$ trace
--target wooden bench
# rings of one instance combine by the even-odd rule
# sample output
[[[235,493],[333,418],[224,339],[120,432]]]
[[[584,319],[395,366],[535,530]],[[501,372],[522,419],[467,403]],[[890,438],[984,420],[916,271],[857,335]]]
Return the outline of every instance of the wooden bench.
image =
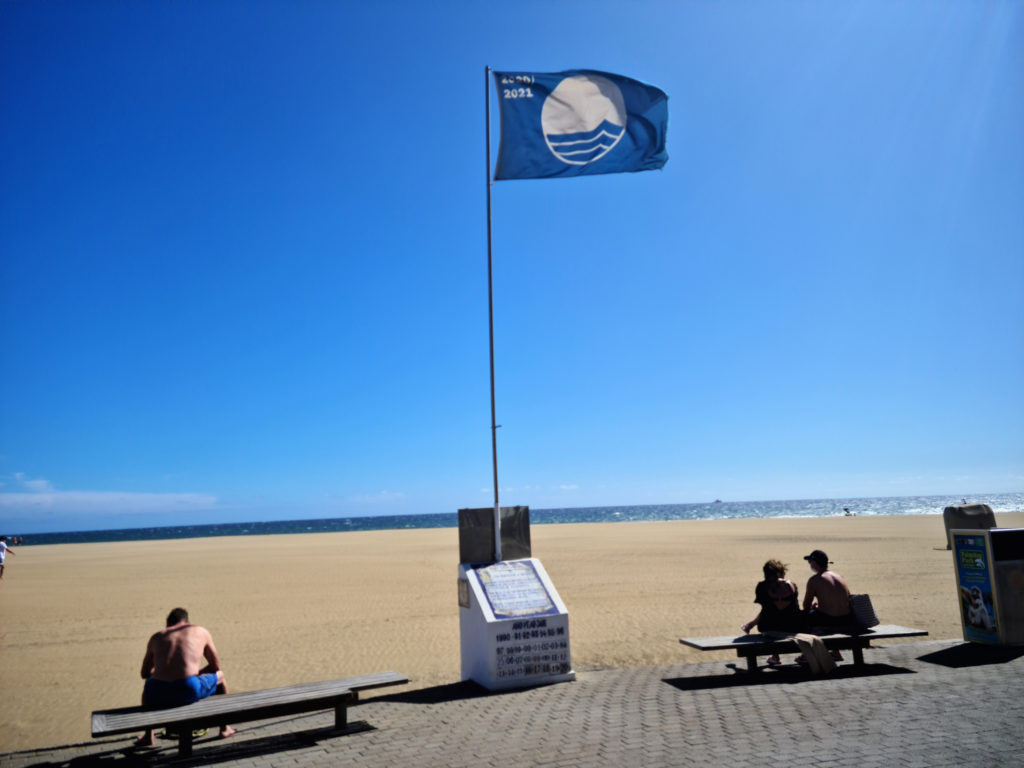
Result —
[[[757,656],[783,653],[800,652],[792,633],[769,633],[747,635],[694,638],[682,638],[679,643],[704,651],[735,649],[738,657],[746,657],[748,671],[758,671]],[[895,625],[879,625],[873,628],[855,632],[833,632],[824,628],[808,633],[818,635],[829,650],[852,650],[855,666],[863,665],[863,649],[868,648],[872,640],[928,636],[927,631]]]
[[[382,673],[261,690],[215,695],[187,705],[168,709],[152,709],[139,706],[96,711],[92,713],[92,736],[96,737],[168,727],[178,732],[178,753],[182,757],[192,755],[193,730],[332,708],[335,712],[335,728],[342,729],[347,726],[347,708],[358,702],[359,691],[409,683],[409,677],[392,672]]]

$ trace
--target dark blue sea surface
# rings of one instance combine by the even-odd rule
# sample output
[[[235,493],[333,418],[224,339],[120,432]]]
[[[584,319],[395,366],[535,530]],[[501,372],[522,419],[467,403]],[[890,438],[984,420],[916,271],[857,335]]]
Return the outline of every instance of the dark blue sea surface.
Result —
[[[947,496],[917,496],[777,501],[716,502],[710,503],[567,508],[563,509],[530,509],[532,524],[601,523],[641,521],[700,520],[744,518],[821,517],[844,515],[847,508],[855,515],[899,515],[940,514],[947,505],[960,503],[963,499]],[[457,512],[390,516],[368,516],[337,518],[172,526],[31,534],[25,538],[24,545],[107,542],[259,535],[277,535],[355,531],[457,527]],[[995,512],[1024,511],[1024,493],[971,496],[969,503],[988,503]]]

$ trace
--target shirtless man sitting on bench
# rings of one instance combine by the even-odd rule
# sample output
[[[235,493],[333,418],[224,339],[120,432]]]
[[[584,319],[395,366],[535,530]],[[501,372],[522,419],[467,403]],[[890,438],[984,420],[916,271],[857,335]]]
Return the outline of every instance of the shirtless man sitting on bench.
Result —
[[[826,553],[821,550],[815,550],[809,555],[804,557],[808,562],[813,574],[808,581],[803,602],[803,606],[807,619],[807,624],[812,627],[833,627],[838,631],[850,630],[854,622],[850,606],[850,591],[845,580],[839,574],[829,570],[829,561]],[[832,655],[835,660],[842,660],[842,654],[837,650],[833,650]]]
[[[190,624],[187,610],[176,607],[167,617],[165,628],[153,634],[149,640],[140,675],[146,680],[142,697],[143,706],[155,709],[175,707],[192,703],[215,693],[222,694],[227,692],[226,686],[218,655],[209,631],[200,626]],[[136,743],[141,746],[153,746],[153,729],[147,729]],[[220,738],[226,738],[237,732],[229,726],[223,724],[220,728]],[[209,663],[201,668],[203,660]]]

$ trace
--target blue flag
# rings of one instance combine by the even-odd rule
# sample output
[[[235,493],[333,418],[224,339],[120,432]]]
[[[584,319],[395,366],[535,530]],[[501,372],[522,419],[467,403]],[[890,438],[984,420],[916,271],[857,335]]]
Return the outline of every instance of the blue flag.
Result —
[[[666,94],[657,88],[623,76],[590,70],[572,70],[558,73],[494,72],[500,107],[501,138],[495,175],[496,180],[559,177],[652,170],[660,168],[667,162],[666,139],[668,114]]]

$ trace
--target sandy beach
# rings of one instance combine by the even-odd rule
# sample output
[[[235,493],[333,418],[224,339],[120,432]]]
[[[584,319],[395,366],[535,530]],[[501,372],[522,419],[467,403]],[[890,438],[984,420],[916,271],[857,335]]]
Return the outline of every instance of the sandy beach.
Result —
[[[213,633],[231,689],[244,690],[385,670],[407,673],[416,689],[460,680],[456,572],[459,553],[456,528],[22,547],[10,559],[0,590],[0,645],[5,695],[0,698],[0,752],[88,741],[91,710],[137,703],[141,690],[139,669],[147,637],[162,625],[168,610],[180,604]],[[824,549],[855,592],[869,592],[882,622],[925,628],[933,639],[961,638],[955,580],[941,515],[558,525],[533,525],[533,554],[542,561],[569,609],[572,659],[575,670],[673,664],[714,658],[678,644],[679,636],[730,634],[756,614],[752,595],[764,561],[774,556],[791,565],[790,574],[803,592],[809,571],[802,557],[814,548]],[[1000,527],[1024,527],[1024,512],[997,515]]]

